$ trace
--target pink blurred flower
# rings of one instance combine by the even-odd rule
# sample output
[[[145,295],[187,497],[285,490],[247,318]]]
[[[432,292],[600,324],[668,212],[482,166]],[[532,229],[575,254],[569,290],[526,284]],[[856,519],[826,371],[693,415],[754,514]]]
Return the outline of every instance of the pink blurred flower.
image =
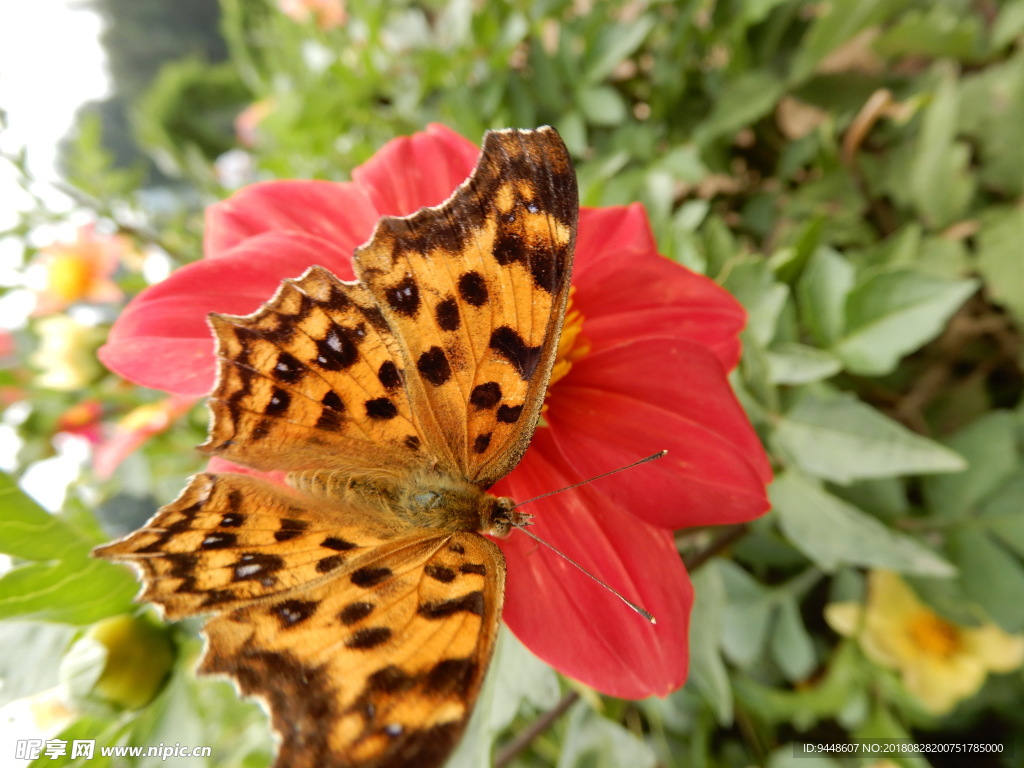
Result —
[[[57,433],[76,435],[83,437],[94,445],[99,444],[102,440],[102,426],[103,406],[101,402],[95,399],[88,399],[75,404],[64,411],[58,418],[56,428]]]
[[[259,142],[259,125],[274,109],[277,101],[271,96],[252,103],[243,110],[235,119],[234,125],[237,139],[242,146],[248,148],[256,146]]]
[[[312,18],[322,30],[332,29],[343,25],[347,17],[344,0],[278,0],[278,6],[284,14],[299,22],[305,22]]]
[[[746,321],[742,307],[714,282],[660,256],[641,205],[581,210],[571,312],[542,424],[521,464],[492,491],[522,500],[626,464],[663,448],[670,452],[665,459],[531,505],[536,521],[534,531],[657,616],[657,625],[648,624],[567,563],[518,533],[499,543],[509,563],[504,618],[515,634],[536,654],[566,674],[608,694],[630,698],[665,695],[684,682],[688,664],[688,622],[693,590],[674,543],[672,529],[748,521],[768,509],[765,487],[771,475],[766,456],[725,378],[741,354],[737,335]],[[194,396],[208,393],[214,378],[213,344],[204,318],[209,311],[249,314],[274,293],[280,281],[316,263],[352,280],[351,256],[382,215],[403,215],[444,200],[472,170],[478,147],[442,126],[431,125],[426,132],[388,143],[346,183],[287,181],[255,185],[208,209],[204,260],[185,267],[135,298],[115,325],[100,356],[111,369],[140,384]],[[233,469],[218,461],[217,470]]]
[[[165,431],[181,416],[188,412],[197,399],[191,396],[173,395],[161,401],[138,406],[128,413],[115,425],[113,434],[98,445],[93,456],[93,470],[101,480],[110,477],[123,460],[154,436]]]
[[[45,270],[45,287],[38,291],[35,315],[52,314],[78,302],[101,303],[115,302],[121,298],[122,292],[111,278],[121,261],[135,253],[129,238],[119,235],[104,235],[96,233],[94,226],[90,224],[79,228],[75,242],[59,242],[43,248],[37,261]]]

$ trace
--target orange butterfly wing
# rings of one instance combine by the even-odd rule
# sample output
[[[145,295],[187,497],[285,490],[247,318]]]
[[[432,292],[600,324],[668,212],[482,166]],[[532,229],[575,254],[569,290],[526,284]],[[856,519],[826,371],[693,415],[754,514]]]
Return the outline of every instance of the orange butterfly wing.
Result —
[[[369,243],[356,252],[357,283],[344,283],[319,266],[286,282],[265,306],[249,317],[210,316],[218,342],[218,381],[210,400],[213,418],[205,451],[260,470],[286,470],[301,493],[242,475],[200,475],[144,527],[124,539],[97,549],[97,555],[137,565],[145,584],[141,597],[161,605],[169,618],[216,612],[205,628],[209,642],[201,669],[234,677],[243,692],[268,701],[281,742],[276,766],[435,766],[443,762],[464,727],[494,649],[504,591],[505,565],[499,548],[475,531],[482,527],[462,506],[496,501],[483,490],[512,469],[525,451],[540,415],[567,302],[578,204],[572,163],[557,133],[549,129],[488,133],[475,173],[443,204],[406,217],[382,219]]]

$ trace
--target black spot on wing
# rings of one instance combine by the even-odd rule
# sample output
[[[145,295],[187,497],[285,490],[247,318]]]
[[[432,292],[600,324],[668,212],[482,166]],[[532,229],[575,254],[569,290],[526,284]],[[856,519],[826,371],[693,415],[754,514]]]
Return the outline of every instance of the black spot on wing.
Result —
[[[269,611],[278,618],[282,628],[290,628],[309,619],[317,610],[319,603],[314,601],[308,601],[293,599],[274,604]]]
[[[458,281],[458,285],[459,293],[463,300],[475,307],[480,307],[487,303],[489,295],[485,280],[479,272],[471,271],[461,275]]]
[[[459,597],[441,601],[424,602],[419,605],[417,612],[420,616],[432,620],[447,618],[457,613],[464,612],[482,616],[484,611],[484,599],[482,591],[475,591]]]
[[[401,385],[401,378],[396,365],[391,360],[386,360],[381,365],[378,371],[378,379],[385,388],[392,391]]]
[[[322,558],[318,560],[315,568],[318,573],[328,573],[342,566],[346,559],[340,555],[333,555]]]
[[[344,625],[349,626],[356,623],[364,619],[372,613],[376,606],[372,603],[363,601],[359,601],[347,605],[339,614],[339,618]]]
[[[344,329],[338,326],[332,326],[324,338],[316,341],[317,352],[316,363],[326,371],[340,371],[351,367],[359,358],[357,342],[366,333],[360,334],[358,329]]]
[[[433,346],[418,357],[417,364],[417,369],[424,378],[435,386],[441,386],[451,378],[452,371],[444,352],[439,346]]]
[[[499,265],[506,266],[524,259],[525,253],[525,247],[520,232],[505,228],[498,231],[494,245],[493,254]]]
[[[394,403],[388,398],[377,398],[365,401],[365,408],[368,417],[374,420],[385,421],[394,418],[398,415],[398,410]]]
[[[449,583],[453,581],[456,577],[456,573],[449,568],[435,564],[428,564],[424,570],[425,574],[429,577],[440,582]]]
[[[367,588],[375,586],[392,577],[392,571],[386,567],[372,567],[368,566],[353,571],[350,577],[352,583],[357,586]]]
[[[418,287],[412,275],[407,275],[403,280],[391,287],[384,290],[386,300],[391,308],[403,316],[412,317],[416,315],[420,305],[420,297]]]
[[[346,646],[353,649],[367,650],[375,648],[389,641],[393,631],[387,627],[370,627],[357,630],[344,642]]]
[[[203,550],[208,550],[227,549],[236,546],[237,541],[237,537],[234,533],[212,532],[205,537],[200,546]]]
[[[272,586],[276,581],[275,573],[284,567],[284,562],[282,558],[276,555],[261,553],[243,553],[232,567],[234,581],[256,580],[265,586]]]
[[[281,352],[278,356],[273,369],[275,378],[285,383],[293,384],[301,380],[306,371],[306,369],[298,359],[286,352]]]
[[[493,408],[501,401],[502,391],[499,383],[493,381],[475,386],[470,394],[470,404],[479,409],[486,410]]]
[[[281,542],[291,540],[300,536],[309,527],[306,521],[287,518],[282,518],[280,522],[279,529],[274,535],[275,540]]]
[[[321,541],[320,546],[336,551],[345,551],[353,549],[358,545],[335,536],[329,536]]]
[[[482,454],[486,451],[490,444],[492,433],[485,433],[477,436],[474,441],[473,447],[473,451],[478,454]]]
[[[523,405],[511,406],[503,405],[498,408],[496,414],[496,418],[498,422],[511,424],[517,422],[523,409]]]
[[[410,689],[415,686],[418,680],[416,676],[409,675],[402,669],[394,665],[388,665],[369,676],[364,690],[368,694],[394,695]]]
[[[424,689],[431,693],[446,695],[454,694],[460,696],[467,695],[472,685],[477,667],[476,663],[469,657],[464,659],[445,659],[434,666],[426,675],[424,681]]]
[[[440,328],[445,331],[454,331],[459,329],[461,322],[458,305],[454,297],[450,296],[438,303],[435,309],[435,317]]]
[[[493,331],[488,345],[497,353],[514,367],[522,380],[527,381],[532,377],[539,363],[542,350],[541,346],[529,346],[517,331],[507,326],[502,326]]]

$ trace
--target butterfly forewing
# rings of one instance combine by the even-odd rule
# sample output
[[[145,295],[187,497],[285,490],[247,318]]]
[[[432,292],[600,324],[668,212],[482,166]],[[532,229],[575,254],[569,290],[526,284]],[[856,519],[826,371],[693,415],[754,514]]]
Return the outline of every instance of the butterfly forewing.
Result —
[[[576,180],[565,145],[552,129],[529,132],[509,130],[488,133],[476,171],[442,207],[424,209],[409,217],[381,219],[370,242],[357,251],[355,272],[375,296],[402,349],[403,366],[418,373],[407,380],[414,415],[433,455],[442,459],[449,472],[487,487],[512,469],[525,451],[539,415],[556,350],[569,289],[578,207]]]
[[[369,466],[390,466],[424,462],[418,454],[419,441],[404,388],[394,338],[364,287],[343,282],[321,267],[312,267],[299,279],[285,280],[275,296],[257,312],[247,317],[212,315],[210,321],[218,340],[218,379],[210,401],[214,421],[204,450],[261,470],[294,470],[328,468],[357,459]]]

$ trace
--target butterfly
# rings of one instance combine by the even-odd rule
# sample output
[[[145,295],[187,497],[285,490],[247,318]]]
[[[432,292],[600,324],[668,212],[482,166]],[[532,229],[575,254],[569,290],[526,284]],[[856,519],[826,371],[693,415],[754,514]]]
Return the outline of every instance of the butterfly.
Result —
[[[266,701],[279,739],[277,767],[441,765],[458,741],[480,689],[500,625],[506,567],[500,549],[482,533],[501,537],[529,521],[510,498],[496,498],[487,490],[515,467],[527,449],[541,413],[568,301],[578,214],[577,181],[567,149],[554,129],[488,131],[473,174],[443,204],[403,217],[384,217],[353,259],[356,282],[343,282],[318,265],[283,283],[270,300],[250,316],[210,315],[219,362],[206,452],[262,472],[287,471],[287,486],[245,473],[199,474],[140,530],[96,550],[97,556],[136,565],[144,584],[139,597],[159,605],[169,620],[209,613],[201,672],[228,675],[243,693]]]

